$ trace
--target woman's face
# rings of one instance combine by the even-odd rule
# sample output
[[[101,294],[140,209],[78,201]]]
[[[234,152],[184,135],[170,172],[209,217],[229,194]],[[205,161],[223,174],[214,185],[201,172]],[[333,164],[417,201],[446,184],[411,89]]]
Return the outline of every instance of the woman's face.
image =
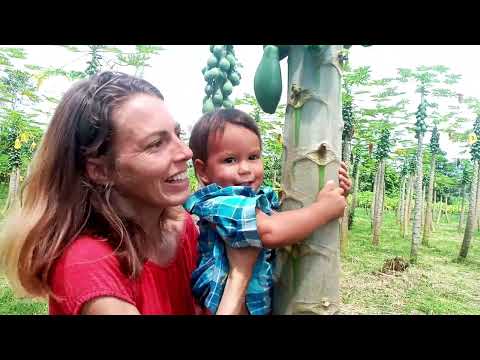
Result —
[[[114,130],[113,145],[115,160],[114,188],[135,207],[163,208],[180,205],[189,197],[189,185],[187,173],[187,162],[192,156],[191,150],[179,139],[175,122],[161,99],[157,97],[145,94],[135,95],[115,111],[113,115]]]

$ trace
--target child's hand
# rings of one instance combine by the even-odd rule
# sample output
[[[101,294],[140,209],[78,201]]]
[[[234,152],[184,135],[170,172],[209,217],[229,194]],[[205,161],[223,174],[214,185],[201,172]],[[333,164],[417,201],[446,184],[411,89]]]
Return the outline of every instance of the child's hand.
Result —
[[[339,176],[339,183],[340,187],[344,190],[344,196],[347,197],[351,189],[352,184],[348,174],[348,170],[346,164],[343,162],[341,162],[341,167],[340,167],[338,172]]]
[[[326,183],[326,184],[322,190],[318,193],[316,202],[324,204],[323,208],[325,209],[325,216],[329,221],[343,216],[346,205],[347,205],[345,197],[343,188],[336,186],[334,182],[331,180]]]

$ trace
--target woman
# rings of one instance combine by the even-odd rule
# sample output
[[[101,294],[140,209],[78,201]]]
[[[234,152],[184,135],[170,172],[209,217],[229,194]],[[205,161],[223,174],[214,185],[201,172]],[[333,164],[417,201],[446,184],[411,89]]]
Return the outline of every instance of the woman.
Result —
[[[187,162],[192,156],[190,149],[179,139],[179,129],[164,104],[162,94],[148,82],[122,73],[105,72],[76,84],[63,96],[33,161],[30,174],[23,189],[21,203],[12,210],[3,223],[0,247],[0,262],[14,287],[32,296],[49,296],[49,314],[194,314],[203,312],[195,303],[190,286],[190,276],[197,262],[197,230],[191,218],[181,206],[189,194]],[[220,315],[245,313],[245,291],[259,249],[240,249],[229,251],[230,271],[219,309]]]

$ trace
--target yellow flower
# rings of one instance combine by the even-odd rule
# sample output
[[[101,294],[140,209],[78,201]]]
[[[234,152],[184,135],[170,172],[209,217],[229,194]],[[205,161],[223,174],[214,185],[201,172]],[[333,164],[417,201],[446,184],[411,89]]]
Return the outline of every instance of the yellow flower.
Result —
[[[21,142],[19,138],[18,137],[15,141],[14,147],[17,151],[18,150],[21,148]]]
[[[283,145],[284,143],[283,138],[281,134],[278,134],[277,137],[277,141],[281,144]]]
[[[31,150],[34,150],[35,149],[37,144],[34,142],[32,142],[31,146]]]
[[[25,142],[28,141],[29,136],[28,135],[27,133],[22,133],[20,136],[21,142]]]
[[[474,144],[477,140],[477,138],[475,134],[473,133],[472,133],[468,135],[468,142],[470,145]]]

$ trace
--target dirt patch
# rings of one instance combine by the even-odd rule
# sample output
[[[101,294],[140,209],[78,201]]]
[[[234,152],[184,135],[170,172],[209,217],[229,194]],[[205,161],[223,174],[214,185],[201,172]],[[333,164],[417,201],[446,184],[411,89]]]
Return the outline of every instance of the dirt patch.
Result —
[[[386,274],[392,274],[398,272],[402,272],[406,270],[409,266],[409,262],[404,259],[401,257],[396,257],[392,259],[387,259],[384,263],[380,272]]]

